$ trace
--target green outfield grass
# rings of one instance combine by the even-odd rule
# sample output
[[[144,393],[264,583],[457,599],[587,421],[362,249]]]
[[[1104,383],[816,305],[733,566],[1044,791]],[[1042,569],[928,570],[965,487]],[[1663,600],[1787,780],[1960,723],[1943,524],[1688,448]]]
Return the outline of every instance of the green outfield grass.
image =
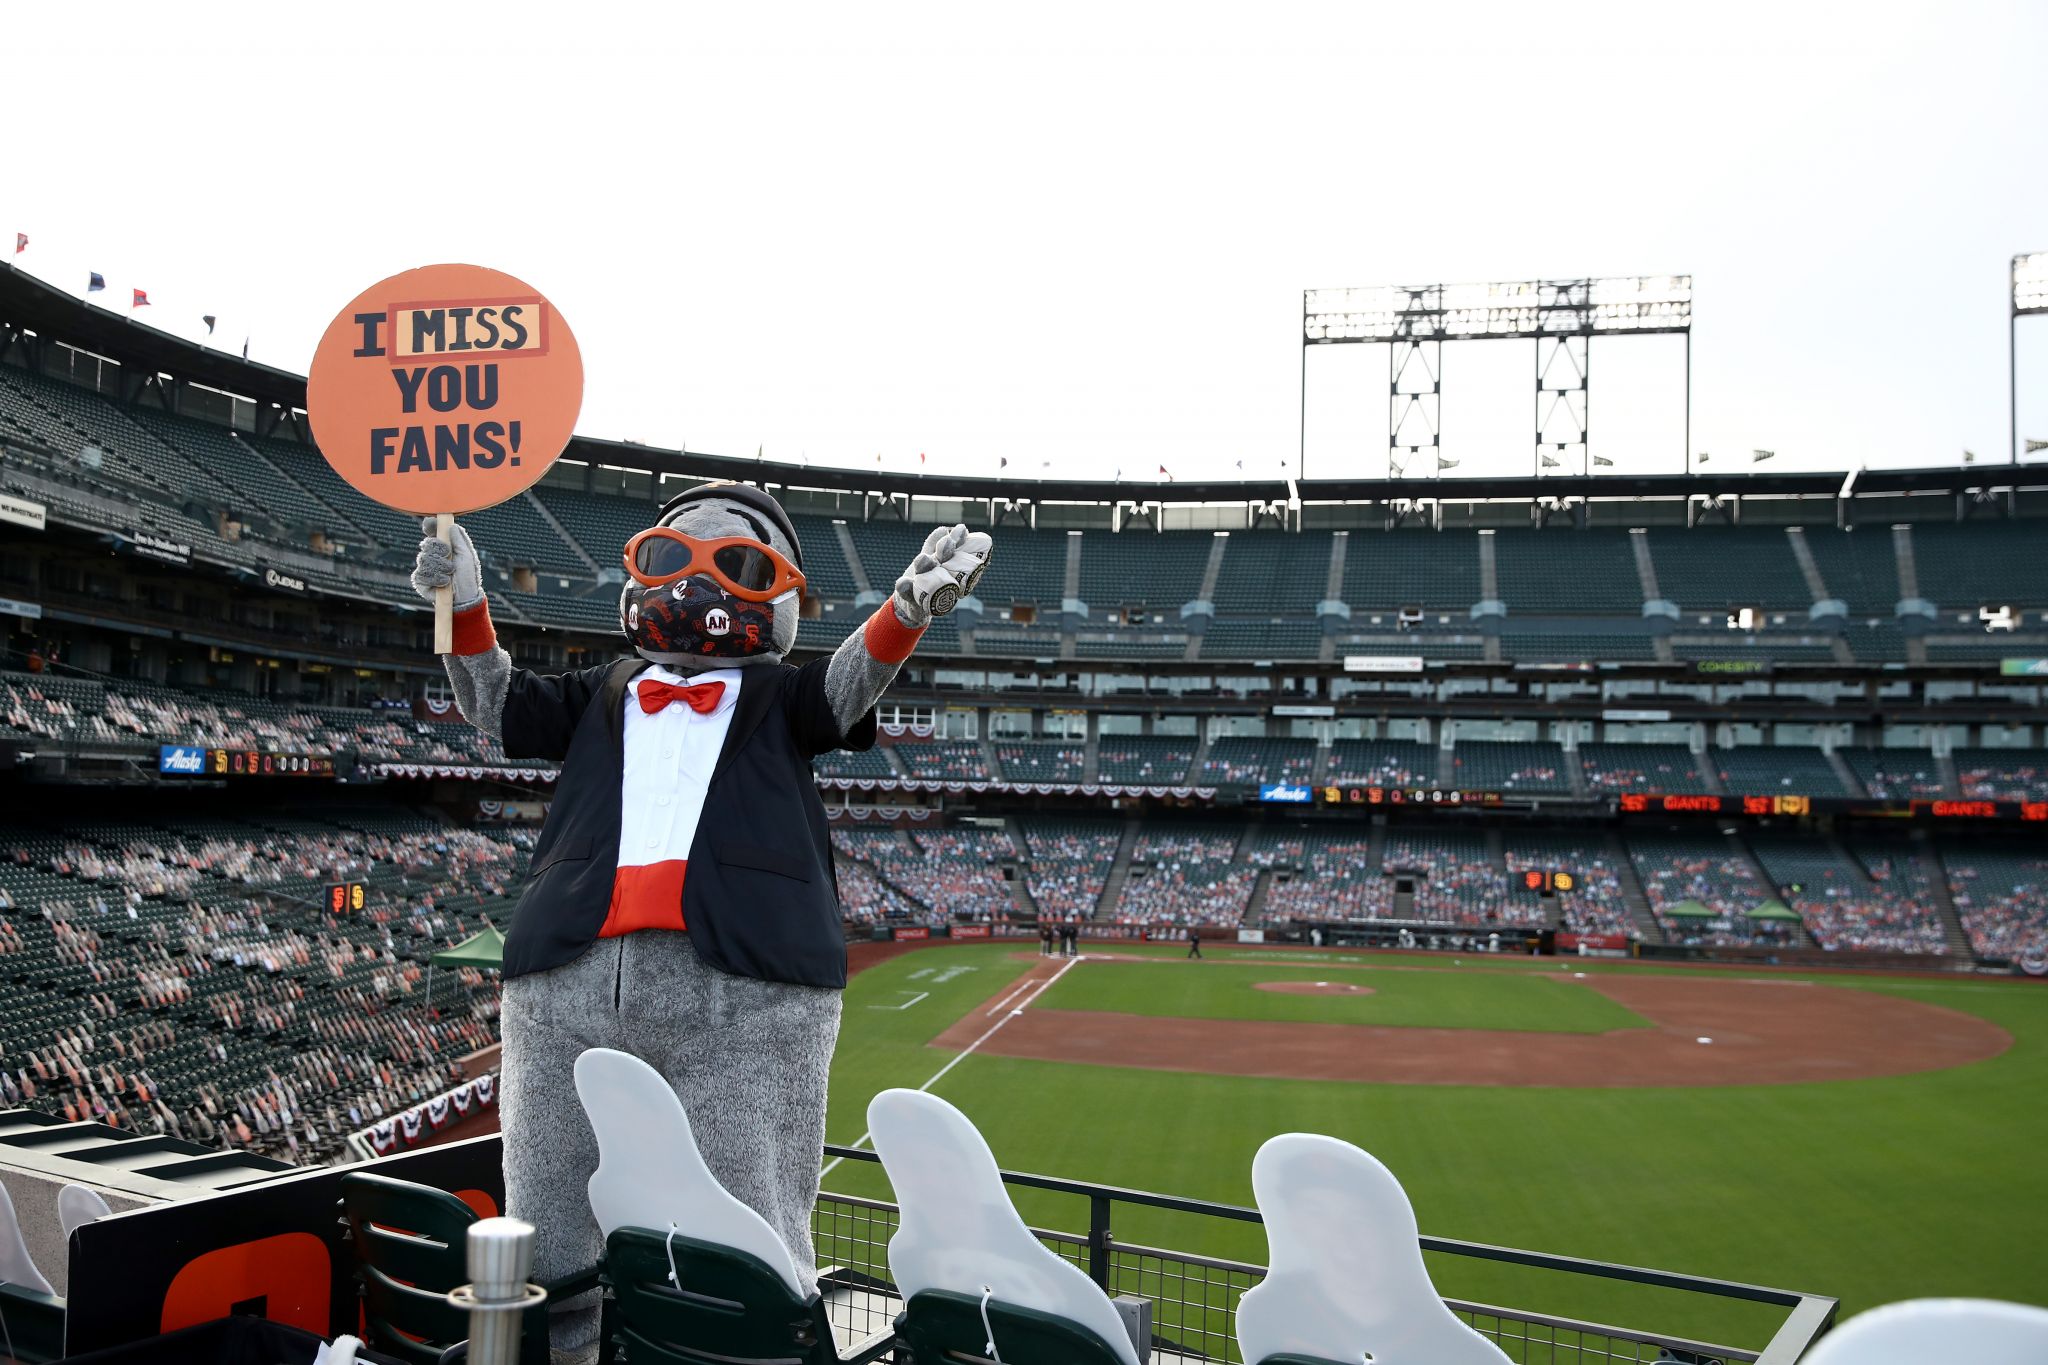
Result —
[[[1167,1017],[1583,1033],[1651,1026],[1637,1014],[1566,976],[1524,974],[1510,976],[1458,970],[1416,970],[1412,965],[1317,967],[1265,962],[1248,955],[1210,962],[1089,962],[1084,970],[1069,973],[1037,999],[1032,1008],[1103,1011]],[[1258,982],[1349,982],[1371,989],[1372,995],[1302,995],[1256,989]]]
[[[2048,1256],[2037,1223],[2048,1196],[2048,991],[2026,982],[1821,976],[1825,989],[1880,990],[1986,1017],[2012,1033],[2015,1046],[1999,1058],[1939,1073],[1794,1086],[1583,1090],[1372,1085],[1224,1077],[968,1056],[930,1087],[975,1119],[1005,1167],[1249,1205],[1249,1161],[1265,1137],[1296,1130],[1335,1134],[1373,1151],[1403,1180],[1427,1233],[1839,1295],[1847,1312],[1915,1295],[1973,1295],[2048,1302]],[[1006,944],[914,952],[865,972],[852,983],[834,1075],[828,1138],[844,1144],[865,1134],[865,1102],[885,1086],[921,1086],[956,1057],[929,1042],[1027,968]],[[1433,1266],[1442,1293],[1752,1346],[1761,1345],[1775,1310],[1706,1304],[1690,1296],[1463,1261]],[[1236,964],[1141,965],[1083,961],[1054,989],[1101,1008],[1102,991],[1129,977],[1142,999],[1167,990],[1230,994]],[[1262,1262],[1266,1252],[1259,1229],[1135,1210],[1117,1220],[1119,1239]],[[1470,958],[1452,981],[1570,993],[1565,982],[1521,980],[1525,962]],[[1035,1225],[1085,1228],[1079,1200],[1024,1192],[1018,1204]],[[849,1162],[827,1175],[827,1189],[888,1197],[878,1169]]]

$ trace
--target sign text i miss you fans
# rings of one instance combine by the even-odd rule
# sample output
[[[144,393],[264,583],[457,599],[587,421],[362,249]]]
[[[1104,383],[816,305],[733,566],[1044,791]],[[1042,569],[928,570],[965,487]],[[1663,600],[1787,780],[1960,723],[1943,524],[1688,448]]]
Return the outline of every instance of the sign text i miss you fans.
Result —
[[[473,511],[505,500],[535,484],[569,440],[582,395],[581,359],[573,335],[557,310],[542,295],[510,276],[476,266],[446,265],[406,272],[373,285],[336,316],[319,345],[308,383],[308,406],[320,451],[343,478],[374,501],[421,514]]]

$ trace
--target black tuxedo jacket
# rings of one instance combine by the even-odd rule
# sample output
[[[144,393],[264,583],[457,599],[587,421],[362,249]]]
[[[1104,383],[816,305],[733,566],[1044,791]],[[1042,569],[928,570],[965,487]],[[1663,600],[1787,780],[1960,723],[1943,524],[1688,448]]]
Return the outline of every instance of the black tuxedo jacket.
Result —
[[[844,987],[846,958],[829,832],[809,759],[832,749],[866,750],[875,742],[873,712],[842,734],[824,691],[826,659],[800,666],[765,664],[746,667],[727,737],[716,763],[689,855],[681,908],[694,949],[711,965],[736,975],[822,987]],[[563,766],[503,951],[505,978],[556,968],[580,957],[596,940],[609,908],[616,871],[622,795],[623,704],[629,679],[648,666],[635,657],[559,676],[513,670],[503,711],[502,740],[507,757],[557,760]]]

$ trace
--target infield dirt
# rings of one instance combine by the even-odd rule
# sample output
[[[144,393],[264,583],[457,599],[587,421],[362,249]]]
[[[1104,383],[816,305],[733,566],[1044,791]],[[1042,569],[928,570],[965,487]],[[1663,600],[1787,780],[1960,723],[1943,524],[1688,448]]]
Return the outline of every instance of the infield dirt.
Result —
[[[1590,975],[1572,986],[1594,990],[1650,1021],[1652,1027],[1583,1034],[1187,1018],[1041,1008],[1022,1011],[979,1044],[982,1053],[1030,1059],[1228,1075],[1409,1084],[1584,1087],[1680,1087],[1799,1083],[1899,1075],[1946,1069],[1998,1056],[2013,1043],[2007,1031],[1975,1016],[1870,990],[1758,978]],[[992,1009],[976,1008],[933,1041],[939,1048],[962,1050],[986,1033]],[[1052,961],[1028,969],[985,1003],[989,1006],[1058,968]]]

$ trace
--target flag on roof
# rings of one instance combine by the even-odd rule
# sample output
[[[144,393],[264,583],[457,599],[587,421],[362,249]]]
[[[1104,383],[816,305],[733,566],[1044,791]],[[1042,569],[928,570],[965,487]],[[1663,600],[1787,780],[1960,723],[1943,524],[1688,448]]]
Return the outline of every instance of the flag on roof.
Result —
[[[1612,467],[1615,462],[1611,459],[1595,455],[1592,458],[1592,462],[1595,466],[1608,467]]]
[[[1774,457],[1775,452],[1766,450],[1757,449],[1753,449],[1752,454],[1753,463],[1767,460]]]
[[[1162,464],[1158,466],[1158,472],[1170,482],[1174,481],[1173,476],[1167,467]]]
[[[15,254],[20,254],[26,249],[29,243],[29,238],[25,233],[17,232],[16,239]]]
[[[1007,468],[1008,463],[1009,463],[1006,457],[999,457],[999,469]]]
[[[131,308],[150,305],[145,291],[139,288],[133,288],[132,294]]]
[[[89,272],[88,292],[95,292],[104,290],[106,286],[103,276],[98,272]]]
[[[216,322],[216,316],[211,314],[201,316],[206,328],[209,336],[214,334]]]
[[[2039,440],[2028,438],[2025,442],[2025,451],[2030,454],[2048,450],[2048,440]]]
[[[1539,457],[1542,467],[1549,468],[1556,468],[1561,467],[1561,463],[1550,455],[1539,453]]]
[[[920,464],[924,464],[926,461],[926,456],[924,452],[920,452],[918,457]]]
[[[245,341],[242,350],[242,357],[245,361],[249,359],[249,338],[245,337]]]

